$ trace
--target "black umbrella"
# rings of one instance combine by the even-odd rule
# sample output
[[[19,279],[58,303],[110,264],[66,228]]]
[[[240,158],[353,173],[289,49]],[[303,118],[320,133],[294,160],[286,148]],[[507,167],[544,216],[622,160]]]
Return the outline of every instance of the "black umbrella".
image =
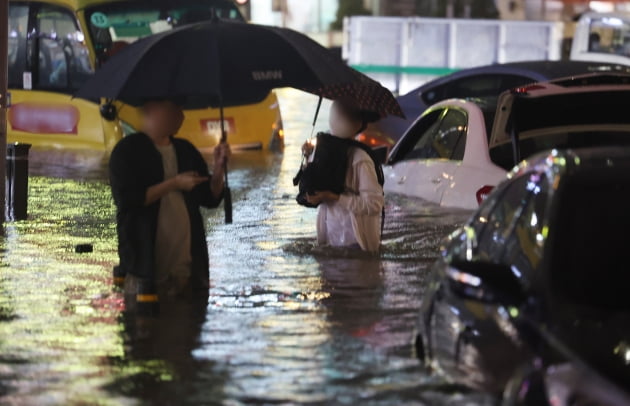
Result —
[[[287,29],[213,19],[212,21],[186,26],[142,39],[123,49],[100,68],[74,96],[89,99],[115,99],[137,107],[147,99],[164,98],[176,98],[187,108],[219,107],[223,117],[223,107],[261,102],[273,88],[291,87],[329,98],[344,96],[355,102],[358,108],[383,116],[390,114],[404,116],[392,93],[373,80],[349,67],[331,52],[303,34]],[[228,189],[226,196],[226,222],[232,219]],[[223,141],[227,135],[222,127]]]

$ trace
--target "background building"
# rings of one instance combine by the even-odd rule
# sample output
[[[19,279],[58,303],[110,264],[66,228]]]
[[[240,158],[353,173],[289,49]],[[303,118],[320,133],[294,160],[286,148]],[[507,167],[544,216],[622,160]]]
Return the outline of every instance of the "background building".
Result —
[[[331,31],[331,24],[337,21],[332,27],[334,32],[340,28],[337,12],[340,7],[344,10],[355,10],[356,14],[371,14],[377,16],[416,16],[458,18],[499,18],[507,20],[537,20],[570,21],[576,16],[588,10],[607,12],[615,11],[630,12],[630,1],[612,0],[591,1],[587,0],[250,0],[251,21],[262,24],[284,26],[303,32],[321,36]]]
[[[330,24],[336,19],[336,14],[338,6],[338,0],[250,0],[251,17],[251,21],[255,23],[288,27],[301,32],[310,33],[320,33],[329,31]]]

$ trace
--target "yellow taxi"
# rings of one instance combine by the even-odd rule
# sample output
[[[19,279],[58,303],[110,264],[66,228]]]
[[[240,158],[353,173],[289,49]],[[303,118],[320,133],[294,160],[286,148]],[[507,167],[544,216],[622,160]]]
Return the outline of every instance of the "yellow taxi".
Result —
[[[215,14],[222,18],[242,20],[242,15],[232,0],[49,0],[31,1],[11,0],[9,8],[9,83],[11,102],[8,114],[8,136],[10,142],[23,142],[45,147],[109,150],[124,136],[140,128],[139,111],[131,106],[115,103],[113,107],[100,100],[88,101],[71,97],[89,75],[115,53],[137,39],[178,26],[209,19]],[[284,143],[281,113],[275,93],[271,93],[260,103],[226,109],[224,118],[229,140],[235,149],[281,149]],[[186,118],[179,135],[203,150],[213,148],[220,140],[220,122],[218,109],[186,110]]]

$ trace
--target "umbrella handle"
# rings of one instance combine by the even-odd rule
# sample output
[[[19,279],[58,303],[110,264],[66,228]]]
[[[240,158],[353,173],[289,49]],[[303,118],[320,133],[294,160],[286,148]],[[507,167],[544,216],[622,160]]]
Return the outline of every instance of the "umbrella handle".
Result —
[[[226,186],[224,189],[224,194],[223,198],[224,202],[225,224],[232,224],[233,220],[232,213],[233,215],[232,198],[231,191],[229,187]]]
[[[316,125],[323,99],[323,97],[319,95],[319,99],[318,102],[314,116],[312,125],[310,135],[308,139],[312,139],[314,134]]]
[[[233,215],[232,198],[231,191],[229,187],[227,162],[225,162],[224,167],[224,192],[223,194],[224,206],[225,224],[232,224],[233,220]],[[220,120],[221,136],[220,143],[224,143],[227,142],[227,132],[225,128],[224,119],[224,111],[223,106],[221,101],[220,110]]]
[[[231,191],[229,187],[228,174],[227,161],[224,165],[224,195],[223,193],[224,204],[225,224],[232,224],[233,220],[233,213],[232,198]],[[224,138],[222,142],[226,142]]]

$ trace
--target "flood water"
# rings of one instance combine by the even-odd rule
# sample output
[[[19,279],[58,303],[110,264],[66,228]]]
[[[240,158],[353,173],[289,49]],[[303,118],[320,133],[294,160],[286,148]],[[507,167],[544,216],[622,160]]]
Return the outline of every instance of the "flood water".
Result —
[[[111,269],[117,263],[114,214],[102,158],[97,154],[35,151],[31,167],[29,221],[7,224],[0,254],[0,405],[210,405],[266,404],[489,405],[489,398],[455,388],[428,374],[413,357],[411,341],[429,267],[436,256],[441,239],[468,217],[466,212],[441,209],[413,199],[387,196],[384,248],[380,257],[353,256],[349,252],[314,248],[316,211],[297,206],[292,179],[299,165],[299,148],[309,133],[316,98],[294,91],[284,90],[279,93],[287,137],[285,154],[253,152],[235,154],[230,173],[234,202],[234,225],[224,225],[222,209],[205,213],[211,266],[211,289],[208,303],[201,306],[183,303],[164,308],[156,319],[125,316],[122,295],[112,286]],[[73,247],[86,242],[93,245],[94,253],[76,254]],[[325,129],[328,115],[324,105],[318,127]]]

